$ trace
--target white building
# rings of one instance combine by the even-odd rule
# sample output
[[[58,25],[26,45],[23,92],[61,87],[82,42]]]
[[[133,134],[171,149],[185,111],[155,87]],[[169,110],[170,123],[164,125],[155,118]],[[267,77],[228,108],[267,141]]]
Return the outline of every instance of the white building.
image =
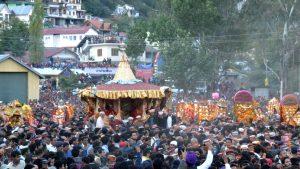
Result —
[[[55,62],[56,60],[60,61],[77,62],[79,61],[79,59],[78,55],[74,52],[67,48],[45,48],[44,51],[44,58],[48,60],[52,60],[51,59]]]
[[[50,2],[45,8],[45,13],[46,13],[45,17],[45,21],[51,23],[55,26],[59,26],[78,25],[83,24],[83,23],[86,18],[86,11],[82,9],[82,0],[49,0]]]
[[[70,27],[64,28],[66,27],[60,27],[44,29],[43,33],[44,37],[43,36],[44,43],[44,47],[49,47],[60,48],[64,47],[73,48],[77,46],[81,41],[84,37],[89,36],[94,36],[98,35],[97,31],[90,27],[86,26],[81,26],[83,27]]]
[[[147,45],[145,49],[145,50],[142,55],[138,57],[139,61],[143,63],[150,64],[148,63],[153,63],[154,60],[156,55],[158,54],[158,49],[157,47],[153,47],[149,45]]]
[[[29,24],[30,22],[30,16],[32,15],[33,7],[33,6],[28,5],[24,6],[26,5],[22,5],[20,6],[16,6],[9,9],[13,12],[16,17],[17,18],[25,23]]]
[[[8,5],[2,4],[0,4],[0,23],[2,23],[4,21],[9,21],[11,13],[11,12],[7,6]]]
[[[120,16],[125,15],[127,15],[129,17],[139,17],[139,13],[137,12],[133,6],[126,4],[122,6],[120,5],[117,6],[113,14],[114,15]]]
[[[115,39],[110,37],[97,36],[93,36],[91,37],[87,37],[82,40],[77,47],[76,51],[79,55],[81,61],[84,62],[101,62],[105,59],[111,59],[112,62],[119,62],[121,58],[121,55],[119,51],[119,46],[122,44]]]

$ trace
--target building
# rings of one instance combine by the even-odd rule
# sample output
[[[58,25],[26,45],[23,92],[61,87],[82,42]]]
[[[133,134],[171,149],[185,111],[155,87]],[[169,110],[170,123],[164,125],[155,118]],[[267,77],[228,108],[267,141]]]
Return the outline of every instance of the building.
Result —
[[[44,4],[46,4],[45,9],[45,21],[50,23],[55,26],[63,26],[76,25],[80,25],[84,23],[86,16],[86,11],[82,9],[82,0],[49,0]]]
[[[87,36],[79,43],[76,49],[76,51],[79,55],[81,61],[84,62],[101,62],[105,59],[109,59],[113,62],[119,62],[121,58],[120,52],[119,51],[119,47],[121,44],[117,39],[111,36],[106,36],[108,37],[102,36]]]
[[[55,62],[56,61],[66,61],[70,63],[75,63],[79,61],[79,57],[78,54],[77,54],[71,50],[67,48],[45,48],[44,53],[44,58],[51,61]]]
[[[11,12],[7,6],[6,4],[0,4],[0,23],[2,23],[4,21],[9,21],[11,16]]]
[[[86,20],[84,24],[84,25],[93,27],[93,28],[99,32],[99,34],[103,34],[102,35],[106,34],[110,34],[112,30],[112,24],[108,22],[104,22],[102,19],[98,18],[94,18],[90,20]]]
[[[30,21],[30,17],[32,14],[33,10],[33,6],[27,5],[21,5],[23,6],[19,6],[11,7],[10,9],[14,14],[16,18],[17,18],[21,21],[23,21],[23,22],[28,24],[29,26]]]
[[[157,54],[158,53],[158,49],[154,47],[147,45],[145,49],[145,50],[142,55],[138,57],[140,62],[143,63],[148,64],[152,64],[154,60],[154,58]]]
[[[8,8],[10,9],[17,6],[33,6],[34,4],[34,0],[21,0],[13,1],[9,0],[7,3]]]
[[[0,100],[6,103],[17,99],[22,102],[26,102],[30,100],[35,100],[39,99],[39,85],[40,79],[44,77],[23,63],[8,55],[0,55]]]
[[[44,43],[44,47],[49,48],[49,47],[54,48],[60,48],[67,47],[72,48],[77,46],[85,36],[98,35],[98,32],[92,28],[87,26],[83,26],[79,27],[77,26],[75,27],[62,27],[50,28],[44,29],[43,33],[44,37],[43,36]]]
[[[127,15],[129,17],[135,17],[135,18],[139,17],[139,13],[137,12],[133,6],[126,4],[122,6],[120,5],[117,6],[113,14],[112,15],[116,16],[120,16]]]

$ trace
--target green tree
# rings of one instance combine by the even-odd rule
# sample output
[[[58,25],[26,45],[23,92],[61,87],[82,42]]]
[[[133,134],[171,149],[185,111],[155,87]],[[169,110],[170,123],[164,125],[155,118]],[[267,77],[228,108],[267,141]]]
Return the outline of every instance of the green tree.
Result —
[[[190,32],[194,35],[200,36],[203,34],[211,32],[215,29],[212,29],[219,23],[220,19],[220,15],[214,2],[215,1],[209,0],[172,0],[171,3],[174,15],[179,24],[186,30]]]
[[[159,48],[165,62],[163,71],[164,73],[164,79],[172,79],[177,87],[184,89],[186,91],[195,89],[199,83],[200,80],[210,80],[212,79],[208,76],[215,67],[214,57],[210,53],[209,45],[202,41],[202,36],[210,33],[216,23],[211,22],[218,22],[218,14],[215,9],[213,1],[191,1],[169,0],[163,2],[159,8],[159,12],[148,19],[144,21],[143,25],[137,24],[134,25],[129,32],[127,45],[128,45],[127,51],[130,57],[135,57],[145,50],[145,40]],[[201,9],[205,10],[204,13],[192,10],[200,10],[193,6],[199,7],[202,6]],[[181,15],[185,16],[189,19],[184,19]],[[206,17],[213,18],[207,20]],[[190,4],[186,6],[185,2]],[[209,7],[213,9],[205,9]],[[143,37],[147,34],[147,38]],[[199,37],[201,37],[201,41],[199,41]]]
[[[77,83],[79,82],[79,76],[78,76],[74,74],[73,74],[69,77],[60,77],[59,80],[59,87],[63,90],[69,92],[73,89],[77,88],[81,88],[85,85]]]
[[[146,23],[142,21],[137,23],[129,30],[128,34],[129,40],[125,43],[127,44],[126,53],[135,61],[136,61],[138,56],[139,56],[144,52],[146,45],[145,39],[147,38],[147,33],[146,31],[147,27],[147,23]]]
[[[25,51],[27,50],[29,37],[29,33],[27,25],[18,19],[19,18],[12,17],[8,23],[7,22],[3,29],[0,34],[1,44],[0,42],[1,47],[0,51],[7,51],[11,52],[13,56],[18,57],[23,56]]]
[[[174,82],[175,86],[182,89],[186,92],[189,90],[195,90],[198,86],[200,80],[206,80],[210,79],[210,75],[207,71],[211,70],[215,67],[214,62],[212,56],[207,53],[207,49],[200,47],[196,44],[194,44],[190,37],[182,37],[184,38],[179,38],[162,47],[162,53],[165,63],[163,68],[165,77],[165,79],[171,78]]]
[[[299,21],[300,11],[298,10],[300,6],[300,1],[294,0],[288,0],[284,1],[280,0],[275,1],[269,0],[255,0],[246,2],[241,12],[241,22],[245,25],[247,25],[247,33],[253,36],[248,36],[249,46],[250,49],[255,49],[250,53],[253,53],[258,65],[263,65],[258,69],[252,72],[260,71],[262,73],[266,73],[266,70],[264,62],[268,61],[268,69],[267,71],[269,78],[273,78],[278,79],[274,82],[269,84],[279,86],[280,82],[282,82],[281,89],[283,94],[289,92],[293,92],[292,88],[298,84],[288,79],[295,68],[292,63],[295,55],[296,57],[300,52],[296,50],[299,48],[299,37],[297,36],[297,32]],[[256,77],[253,75],[252,79]]]
[[[43,41],[43,25],[44,11],[43,4],[41,0],[35,0],[33,13],[32,14],[30,18],[30,22],[29,31],[30,35],[29,37],[30,41],[30,45],[29,49],[30,53],[30,61],[33,63],[38,63],[42,61],[43,56],[44,52]]]

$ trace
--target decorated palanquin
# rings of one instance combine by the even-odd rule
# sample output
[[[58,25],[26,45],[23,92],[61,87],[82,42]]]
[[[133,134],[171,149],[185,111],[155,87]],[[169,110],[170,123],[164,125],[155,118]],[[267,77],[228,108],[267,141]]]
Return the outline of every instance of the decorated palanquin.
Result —
[[[147,106],[151,100],[159,101],[161,104],[158,106],[161,110],[166,107],[167,100],[171,95],[167,92],[171,92],[169,88],[165,88],[151,84],[143,82],[135,77],[129,63],[125,52],[122,52],[122,56],[117,69],[114,79],[104,84],[102,84],[92,87],[88,87],[80,91],[80,95],[81,99],[86,103],[88,115],[87,116],[91,117],[97,112],[104,111],[107,117],[109,115],[114,115],[116,119],[120,120],[126,118],[131,117],[135,118],[140,115],[143,120],[148,119],[148,117],[145,113],[147,109]]]
[[[270,115],[273,115],[275,113],[279,113],[280,111],[280,101],[276,98],[275,97],[271,99],[268,103],[266,107],[268,111],[269,116]]]
[[[218,111],[218,115],[221,116],[226,116],[227,115],[227,111],[228,103],[225,99],[222,98],[217,101]]]
[[[255,109],[255,103],[253,99],[253,97],[250,92],[245,90],[241,90],[236,93],[234,97],[234,113],[236,117],[238,122],[243,122],[241,123],[249,124],[257,120],[257,117]]]
[[[196,104],[192,103],[189,103],[181,102],[179,103],[178,103],[176,108],[177,116],[177,117],[181,118],[182,121],[186,123],[191,123],[193,122],[195,118],[195,115],[196,111],[195,113]]]
[[[63,105],[63,103],[59,103],[58,107],[53,111],[52,116],[52,121],[56,123],[61,125],[65,123],[66,122],[70,121],[74,115],[74,107],[70,104],[66,103],[68,104]]]
[[[210,121],[211,121],[217,118],[218,114],[218,105],[214,102],[210,100],[204,102],[200,102],[199,104],[199,108],[197,112],[198,116],[198,121],[200,122],[205,120]]]
[[[2,105],[1,108],[0,112],[1,112],[3,120],[11,126],[13,127],[18,126],[24,125],[25,124],[34,125],[35,120],[33,115],[31,107],[28,105],[20,103],[18,100],[16,100],[6,105]]]
[[[289,125],[296,126],[300,126],[300,117],[299,104],[297,96],[293,94],[288,94],[283,97],[280,103],[280,109],[281,121],[284,122]]]
[[[188,123],[195,121],[195,118],[197,118],[196,120],[199,122],[206,120],[207,121],[211,121],[215,119],[220,115],[219,110],[224,111],[220,109],[218,104],[216,104],[216,102],[209,100],[205,100],[205,101],[185,103],[186,102],[181,102],[177,104],[176,110],[177,114],[177,117],[181,118],[182,121]]]

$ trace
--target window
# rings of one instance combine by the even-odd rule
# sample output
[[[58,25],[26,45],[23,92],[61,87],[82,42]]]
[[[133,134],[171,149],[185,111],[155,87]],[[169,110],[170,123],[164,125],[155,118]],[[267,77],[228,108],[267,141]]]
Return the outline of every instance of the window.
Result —
[[[69,40],[72,40],[72,36],[69,36]]]
[[[5,14],[5,20],[8,21],[9,21],[9,14]]]
[[[148,59],[152,58],[153,54],[152,52],[146,52],[146,59]]]
[[[0,19],[2,22],[3,18],[3,15],[1,13],[0,15]]]
[[[82,35],[80,35],[80,40],[82,40]]]
[[[102,56],[102,49],[98,49],[97,52],[97,56],[100,56],[98,57]]]
[[[116,48],[112,48],[111,51],[111,56],[118,56],[118,51],[120,51]]]
[[[76,40],[76,36],[73,36],[73,40]]]
[[[45,36],[45,40],[49,40],[51,38],[49,36]]]

